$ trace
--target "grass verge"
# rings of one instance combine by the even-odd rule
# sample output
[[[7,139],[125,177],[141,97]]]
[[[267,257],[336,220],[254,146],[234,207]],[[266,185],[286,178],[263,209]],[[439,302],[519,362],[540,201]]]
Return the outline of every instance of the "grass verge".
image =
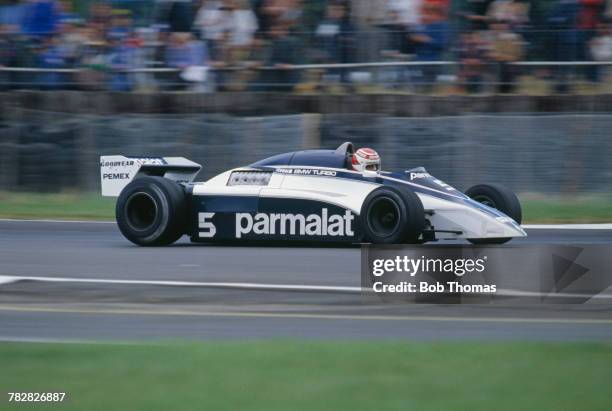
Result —
[[[100,220],[113,220],[115,199],[104,197],[97,194],[81,194],[73,193],[51,194],[19,193],[0,193],[0,218],[42,218]],[[584,197],[573,199],[526,198],[522,199],[524,223],[593,223],[612,222],[612,196],[599,196],[597,197]]]
[[[0,218],[36,219],[53,218],[53,219],[114,220],[115,216],[114,212],[115,198],[104,197],[94,193],[83,194],[75,193],[55,193],[51,194],[31,193],[0,193]]]
[[[566,199],[525,199],[521,201],[525,223],[608,223],[612,222],[612,197],[608,196],[601,196],[603,197],[579,198],[570,200]]]
[[[114,409],[147,410],[309,410],[457,410],[611,410],[612,406],[609,383],[612,378],[612,345],[592,343],[560,344],[532,343],[434,343],[274,342],[218,343],[207,342],[198,344],[78,344],[0,343],[0,356],[2,360],[0,408],[7,404],[7,392],[67,392],[67,401],[60,407],[71,410],[103,410]]]

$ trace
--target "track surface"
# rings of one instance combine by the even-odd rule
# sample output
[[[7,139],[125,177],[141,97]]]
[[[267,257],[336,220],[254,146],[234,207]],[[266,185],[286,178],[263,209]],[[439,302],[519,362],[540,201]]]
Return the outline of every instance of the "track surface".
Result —
[[[609,301],[579,306],[492,307],[484,306],[381,305],[358,296],[329,293],[273,292],[246,290],[195,290],[187,288],[149,287],[118,285],[51,285],[23,282],[0,285],[0,340],[41,339],[61,340],[171,338],[258,338],[281,337],[310,338],[379,338],[507,340],[512,339],[557,340],[612,340],[612,305]],[[169,248],[141,248],[132,245],[122,238],[115,225],[106,223],[69,223],[26,221],[0,221],[0,276],[27,276],[213,282],[234,282],[359,287],[360,248],[254,247],[194,245],[185,240]],[[529,237],[512,243],[547,244],[612,244],[612,230],[538,230],[528,230]]]
[[[161,280],[259,282],[264,283],[333,285],[342,286],[359,286],[360,258],[360,248],[300,247],[222,246],[192,244],[185,238],[173,246],[161,248],[144,248],[133,245],[123,238],[114,224],[104,223],[68,223],[0,221],[0,275],[42,276]],[[587,243],[612,244],[612,230],[530,230],[526,239],[514,240],[508,244],[549,244],[553,243],[582,244]]]

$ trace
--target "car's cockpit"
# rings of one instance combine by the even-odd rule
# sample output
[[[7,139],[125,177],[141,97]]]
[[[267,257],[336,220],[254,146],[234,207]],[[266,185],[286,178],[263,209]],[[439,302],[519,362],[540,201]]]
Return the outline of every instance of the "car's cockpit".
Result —
[[[345,142],[335,150],[307,150],[285,153],[273,156],[249,165],[254,168],[285,165],[290,166],[306,166],[317,167],[342,168],[352,170],[351,161],[351,157],[355,152],[354,144],[350,142]]]

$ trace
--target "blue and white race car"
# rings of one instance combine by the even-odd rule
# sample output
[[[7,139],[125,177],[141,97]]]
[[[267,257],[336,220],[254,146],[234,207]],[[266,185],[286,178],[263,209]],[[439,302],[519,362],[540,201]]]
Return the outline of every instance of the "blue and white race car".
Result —
[[[355,147],[348,142],[333,150],[305,150],[276,155],[246,166],[227,171],[205,182],[192,182],[202,167],[198,164],[181,157],[128,157],[119,155],[101,156],[101,179],[102,195],[119,197],[116,204],[116,218],[120,230],[127,239],[139,245],[148,246],[171,244],[187,233],[194,242],[278,241],[368,243],[421,243],[444,239],[465,239],[477,244],[501,244],[513,238],[527,236],[521,227],[521,206],[515,194],[500,185],[476,185],[463,193],[427,173],[424,167],[395,172],[366,169],[354,171]]]

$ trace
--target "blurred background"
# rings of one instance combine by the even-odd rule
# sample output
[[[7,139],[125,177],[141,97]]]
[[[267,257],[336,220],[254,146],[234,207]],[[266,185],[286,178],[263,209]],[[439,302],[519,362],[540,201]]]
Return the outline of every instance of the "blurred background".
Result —
[[[612,0],[230,0],[120,0],[114,1],[4,0],[0,2],[0,191],[51,191],[94,192],[99,189],[98,157],[102,154],[185,156],[205,165],[200,178],[206,178],[231,167],[243,165],[278,152],[317,147],[332,148],[347,140],[379,150],[385,170],[425,166],[431,173],[460,188],[487,181],[504,183],[518,192],[536,196],[573,198],[607,195],[612,191],[612,144],[608,133],[612,126]]]
[[[590,92],[607,90],[608,67],[612,58],[612,35],[610,31],[612,3],[606,0],[351,0],[118,0],[112,1],[4,0],[0,3],[1,87],[5,90],[27,88],[53,90],[59,89],[133,91],[151,90],[316,92],[328,88],[349,92],[366,85],[376,92],[408,91],[424,93],[466,93]]]

